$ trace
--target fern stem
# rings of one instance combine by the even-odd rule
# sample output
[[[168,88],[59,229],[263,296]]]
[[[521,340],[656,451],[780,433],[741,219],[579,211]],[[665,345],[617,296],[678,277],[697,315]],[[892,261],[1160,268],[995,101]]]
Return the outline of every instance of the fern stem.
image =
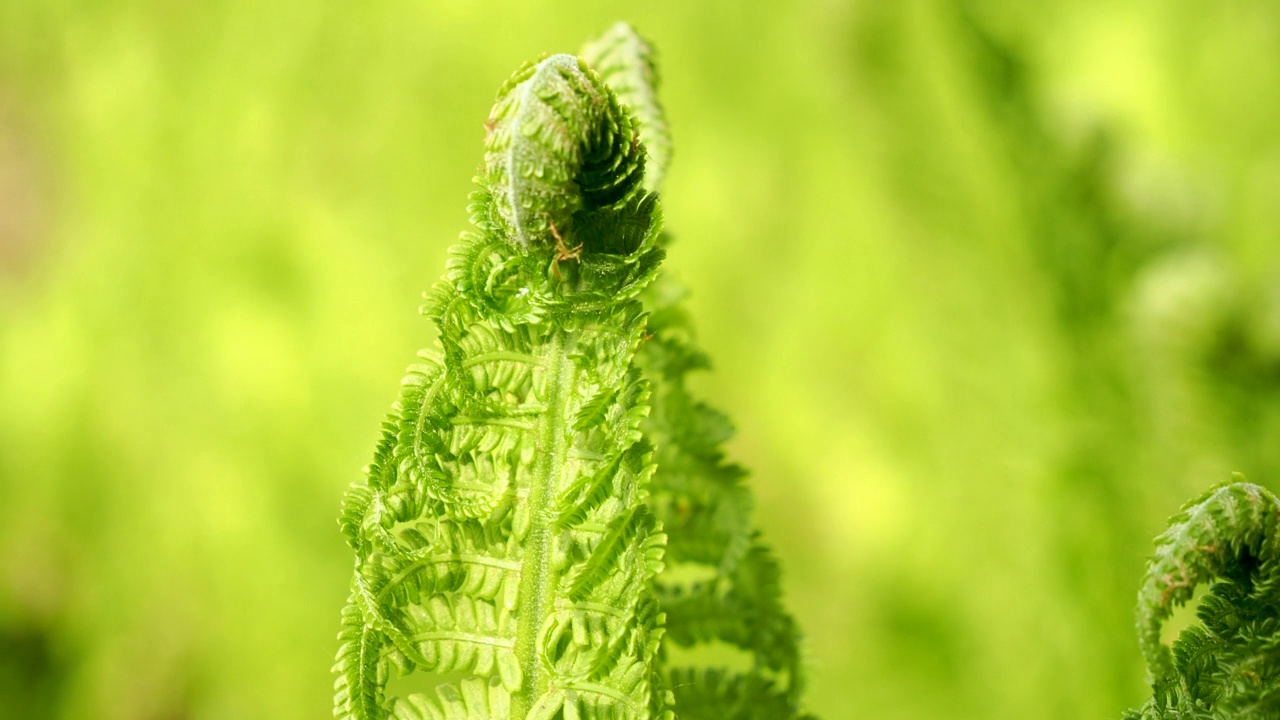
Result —
[[[527,502],[531,514],[528,535],[524,540],[523,573],[517,598],[518,618],[515,652],[521,667],[524,682],[520,690],[512,696],[512,706],[515,717],[524,717],[537,699],[546,692],[548,683],[538,658],[538,635],[553,605],[555,585],[558,579],[551,566],[553,506],[562,477],[571,472],[565,465],[573,461],[568,457],[569,442],[564,430],[566,426],[566,407],[575,378],[573,363],[565,355],[575,341],[565,333],[555,333],[540,354],[546,387],[544,397],[549,410],[539,422],[538,458]]]

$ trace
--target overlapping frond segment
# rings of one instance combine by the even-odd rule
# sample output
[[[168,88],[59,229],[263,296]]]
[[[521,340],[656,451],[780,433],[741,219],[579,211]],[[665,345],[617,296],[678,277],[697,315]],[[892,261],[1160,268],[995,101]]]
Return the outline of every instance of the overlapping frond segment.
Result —
[[[661,188],[671,156],[672,142],[664,110],[658,98],[659,77],[653,47],[627,23],[621,21],[596,39],[584,46],[580,55],[602,78],[614,92],[620,101],[631,109],[639,123],[640,137],[647,152],[647,159],[644,184],[647,190],[656,191]]]
[[[409,367],[366,476],[347,494],[339,524],[357,557],[336,666],[335,716],[347,720],[576,718],[620,720],[669,716],[666,691],[655,692],[656,660],[664,625],[650,582],[663,564],[665,535],[647,503],[653,451],[640,432],[651,390],[632,361],[645,337],[646,315],[637,296],[655,275],[663,252],[655,244],[661,221],[656,198],[640,189],[644,148],[634,147],[633,122],[606,87],[576,59],[554,56],[520,71],[503,89],[491,119],[485,175],[470,207],[474,229],[452,250],[445,277],[429,295],[425,311],[438,330],[438,347]],[[429,693],[396,697],[386,689],[391,678],[417,672],[463,676]]]
[[[660,577],[652,581],[666,615],[669,641],[686,648],[716,645],[733,647],[749,656],[748,670],[737,672],[722,668],[684,667],[666,657],[662,664],[665,681],[676,697],[676,708],[682,719],[759,718],[784,719],[800,717],[802,682],[798,627],[781,602],[779,565],[752,529],[752,496],[743,482],[745,470],[727,461],[722,447],[733,431],[724,415],[693,397],[686,384],[687,374],[710,366],[706,357],[693,343],[692,326],[680,302],[686,291],[665,275],[647,289],[643,297],[652,314],[647,328],[650,335],[637,360],[654,385],[651,414],[641,426],[656,449],[657,470],[652,483],[653,508],[669,535],[667,559],[699,580],[683,581]],[[666,121],[657,97],[657,78],[651,47],[626,24],[619,24],[585,47],[582,54],[640,120],[640,134],[650,151],[645,188],[658,191],[670,156],[670,140]]]
[[[652,483],[653,505],[669,535],[668,558],[675,565],[695,569],[692,582],[660,578],[653,581],[666,617],[670,642],[687,648],[718,644],[731,646],[750,654],[749,669],[738,672],[664,663],[667,680],[676,697],[676,707],[685,720],[720,718],[801,718],[802,676],[799,629],[781,601],[780,572],[777,562],[752,529],[752,498],[742,481],[746,472],[726,460],[722,446],[732,432],[724,416],[693,397],[684,380],[689,372],[706,366],[705,357],[691,345],[689,325],[670,286],[645,297],[656,306],[649,328],[651,335],[638,360],[654,383],[653,411],[642,427],[655,446],[658,469]],[[739,714],[725,713],[731,707],[742,708]],[[768,703],[750,700],[768,696]]]
[[[1159,537],[1139,595],[1138,622],[1140,641],[1152,680],[1153,697],[1145,706],[1126,715],[1129,720],[1212,718],[1280,718],[1280,500],[1265,488],[1242,481],[1219,486],[1183,507]],[[1191,599],[1197,585],[1213,583],[1196,611],[1200,622],[1184,630],[1171,649],[1161,642],[1161,629],[1175,607]]]

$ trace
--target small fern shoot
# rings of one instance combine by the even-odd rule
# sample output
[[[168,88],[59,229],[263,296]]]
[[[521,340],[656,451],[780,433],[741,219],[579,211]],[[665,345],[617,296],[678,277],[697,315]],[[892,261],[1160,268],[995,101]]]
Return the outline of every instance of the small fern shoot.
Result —
[[[1141,646],[1152,682],[1153,696],[1143,707],[1126,713],[1125,720],[1183,720],[1251,718],[1261,720],[1280,718],[1280,499],[1261,486],[1238,481],[1218,486],[1183,507],[1170,521],[1168,529],[1156,539],[1156,547],[1139,594],[1138,625]],[[1200,622],[1183,630],[1171,649],[1161,641],[1162,627],[1176,607],[1187,602],[1201,583],[1212,583],[1196,611]]]
[[[666,536],[646,501],[654,464],[640,428],[651,390],[633,361],[646,336],[646,315],[638,296],[654,277],[662,257],[658,197],[644,189],[645,149],[631,114],[591,69],[575,56],[554,55],[520,69],[502,88],[488,121],[483,173],[470,208],[473,229],[452,250],[445,277],[430,294],[424,311],[438,328],[438,347],[409,368],[367,474],[346,496],[340,525],[356,556],[350,599],[343,611],[334,714],[344,720],[614,719],[671,717],[655,669],[663,626],[651,581],[662,566]],[[435,693],[389,697],[390,677],[417,672],[441,674]]]

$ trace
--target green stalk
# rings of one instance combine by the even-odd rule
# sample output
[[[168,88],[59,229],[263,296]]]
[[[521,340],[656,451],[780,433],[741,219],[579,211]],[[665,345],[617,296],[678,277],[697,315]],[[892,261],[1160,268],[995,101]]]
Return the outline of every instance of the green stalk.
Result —
[[[556,593],[550,554],[553,548],[551,511],[562,477],[573,468],[565,468],[569,461],[563,429],[566,425],[563,413],[576,375],[565,349],[574,341],[558,332],[542,352],[549,411],[541,420],[538,435],[541,448],[528,501],[531,510],[531,527],[525,542],[526,553],[517,604],[522,610],[518,625],[515,652],[520,659],[524,682],[512,699],[513,717],[524,717],[537,699],[547,693],[548,681],[537,658],[538,633]]]

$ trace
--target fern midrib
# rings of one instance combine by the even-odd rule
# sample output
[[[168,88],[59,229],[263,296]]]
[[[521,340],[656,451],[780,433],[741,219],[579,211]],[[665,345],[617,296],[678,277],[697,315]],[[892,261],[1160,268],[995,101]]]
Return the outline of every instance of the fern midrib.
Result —
[[[523,676],[521,687],[511,698],[512,718],[525,718],[535,702],[546,692],[548,683],[537,656],[538,636],[545,619],[553,609],[558,578],[554,577],[550,565],[553,538],[551,528],[555,515],[553,508],[557,489],[569,463],[568,408],[576,373],[568,354],[575,341],[574,333],[558,330],[542,348],[542,367],[547,375],[547,412],[540,418],[538,430],[538,457],[529,498],[530,526],[524,548],[522,576],[517,598],[519,614],[514,652]]]

